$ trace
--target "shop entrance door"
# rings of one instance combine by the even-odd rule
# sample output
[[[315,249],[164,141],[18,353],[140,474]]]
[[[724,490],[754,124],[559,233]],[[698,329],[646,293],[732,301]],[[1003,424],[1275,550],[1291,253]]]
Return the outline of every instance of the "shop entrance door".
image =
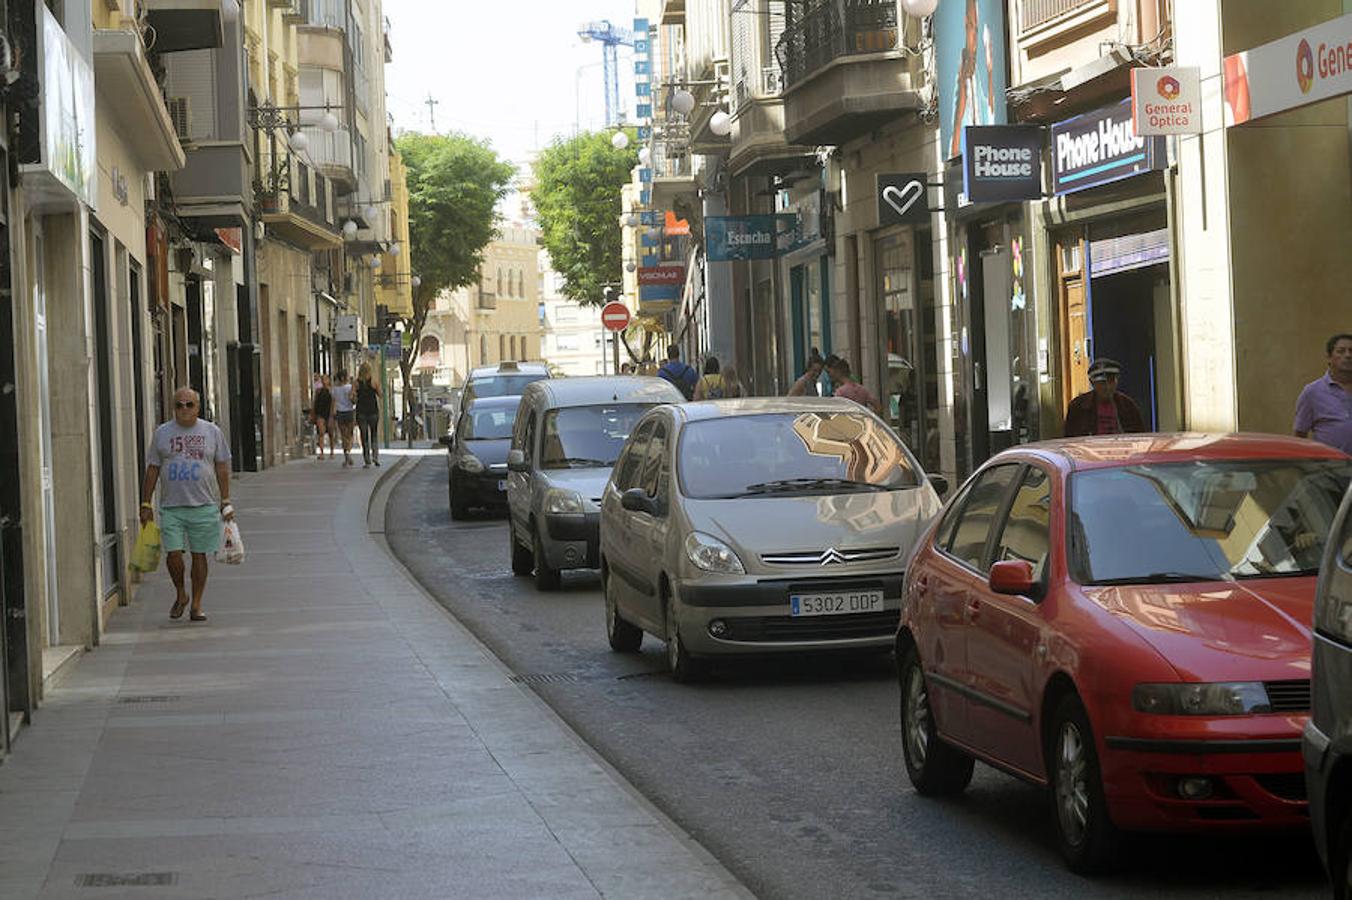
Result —
[[[1089,389],[1088,370],[1091,359],[1089,311],[1083,264],[1084,238],[1079,234],[1065,236],[1059,243],[1058,252],[1059,318],[1061,323],[1060,366],[1063,395],[1061,404],[1064,409],[1072,398]]]
[[[90,232],[91,273],[94,305],[97,423],[102,514],[98,541],[103,592],[100,599],[104,599],[121,589],[121,568],[119,534],[120,519],[116,493],[116,471],[113,392],[113,373],[106,244],[104,237],[99,232]]]
[[[51,647],[60,644],[60,609],[57,578],[54,489],[52,459],[50,384],[45,283],[45,237],[35,218],[33,282],[36,364],[36,376],[39,404],[39,473],[42,502],[45,545],[44,563],[47,604],[46,636]]]

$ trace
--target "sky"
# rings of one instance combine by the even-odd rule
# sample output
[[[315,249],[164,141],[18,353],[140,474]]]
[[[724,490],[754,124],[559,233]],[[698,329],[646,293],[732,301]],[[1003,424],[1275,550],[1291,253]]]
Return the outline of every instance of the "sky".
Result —
[[[395,130],[430,130],[428,96],[439,102],[434,108],[436,131],[456,130],[489,139],[500,155],[514,162],[524,161],[533,150],[547,145],[553,136],[572,134],[576,121],[584,131],[605,124],[600,45],[583,43],[577,34],[580,22],[605,19],[629,29],[634,17],[635,0],[383,0],[383,12],[390,21],[393,62],[386,67],[387,104]],[[620,47],[620,96],[632,119],[634,101],[632,58],[629,48]]]

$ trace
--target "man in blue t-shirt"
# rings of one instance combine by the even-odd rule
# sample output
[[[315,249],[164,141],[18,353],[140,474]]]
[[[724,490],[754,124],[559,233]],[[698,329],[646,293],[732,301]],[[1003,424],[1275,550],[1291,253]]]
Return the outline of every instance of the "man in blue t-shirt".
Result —
[[[668,347],[668,359],[659,369],[657,375],[673,384],[680,390],[687,400],[691,399],[699,376],[694,369],[680,359],[680,350],[678,346],[673,344]]]

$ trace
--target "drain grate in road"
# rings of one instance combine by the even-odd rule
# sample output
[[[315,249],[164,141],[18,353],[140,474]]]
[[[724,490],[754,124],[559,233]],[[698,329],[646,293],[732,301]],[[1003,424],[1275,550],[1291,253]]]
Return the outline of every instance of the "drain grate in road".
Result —
[[[111,887],[142,887],[173,886],[177,881],[177,872],[144,872],[127,874],[121,873],[87,873],[76,876],[76,887],[88,888]]]
[[[574,673],[528,673],[526,674],[514,674],[508,677],[512,682],[529,685],[578,683],[579,679]]]
[[[132,704],[163,703],[176,702],[182,698],[178,695],[127,695],[117,697],[118,704]]]

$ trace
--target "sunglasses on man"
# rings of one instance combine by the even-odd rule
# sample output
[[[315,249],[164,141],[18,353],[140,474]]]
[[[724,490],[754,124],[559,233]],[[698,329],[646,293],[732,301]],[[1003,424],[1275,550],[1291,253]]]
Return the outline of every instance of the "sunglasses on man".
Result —
[[[190,409],[196,407],[196,403],[191,401],[175,401],[175,409]]]

